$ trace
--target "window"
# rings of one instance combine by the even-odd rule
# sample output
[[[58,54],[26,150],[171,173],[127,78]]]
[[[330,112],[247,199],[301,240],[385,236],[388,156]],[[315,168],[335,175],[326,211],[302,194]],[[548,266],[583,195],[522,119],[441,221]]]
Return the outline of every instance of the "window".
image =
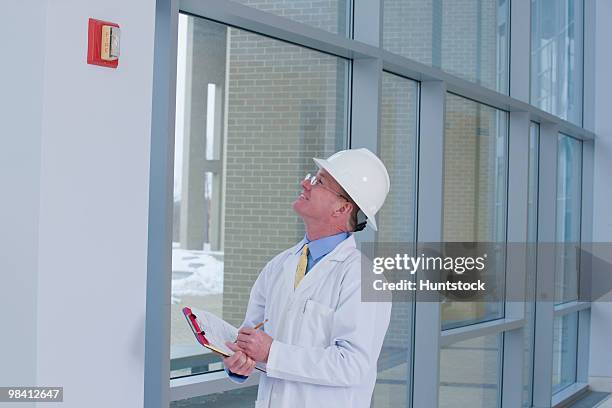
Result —
[[[315,167],[311,157],[326,157],[347,145],[347,101],[349,64],[346,60],[199,18],[180,14],[177,77],[177,112],[176,121],[171,326],[171,366],[173,378],[222,369],[219,359],[206,352],[195,341],[180,311],[186,305],[210,311],[239,327],[242,322],[252,284],[267,261],[304,235],[302,221],[292,212],[291,203],[300,191],[299,182]]]
[[[505,242],[506,230],[507,138],[507,113],[452,94],[447,94],[446,107],[446,122],[444,140],[444,191],[443,242]],[[489,299],[467,302],[443,302],[442,307],[443,325],[445,329],[503,317],[503,297],[505,262],[503,254],[488,254],[487,273],[494,274],[494,279],[488,279],[497,286],[488,293]]]
[[[582,125],[583,53],[583,0],[531,0],[531,20],[532,24],[531,41],[531,103],[544,110],[579,125]]]
[[[581,231],[580,226],[581,221],[582,145],[580,141],[565,135],[558,135],[557,186],[556,241],[560,244],[558,250],[559,255],[557,259],[555,281],[555,303],[562,303],[578,299],[578,279],[579,271],[576,247],[580,242]]]
[[[391,188],[385,203],[378,216],[379,224],[378,242],[414,243],[416,224],[416,173],[418,110],[418,86],[416,82],[388,73],[383,73],[382,86],[382,115],[380,145],[380,157],[386,165],[391,181]],[[411,301],[393,303],[390,323],[378,362],[378,376],[373,398],[373,408],[407,406],[410,400],[411,386],[412,325],[414,306]]]
[[[509,6],[508,0],[383,0],[383,46],[386,50],[431,66],[438,67],[452,74],[502,93],[508,93]]]
[[[578,313],[571,313],[554,319],[553,340],[553,377],[552,381],[553,387],[553,394],[572,384],[576,381],[576,363],[578,323]]]
[[[559,244],[557,252],[555,275],[555,303],[559,304],[578,300],[579,262],[576,246],[580,244],[581,239],[582,177],[582,142],[561,133],[558,137],[557,166],[557,200],[556,223],[556,240]],[[553,370],[552,374],[553,394],[576,382],[576,365],[578,338],[578,312],[554,317],[553,342]],[[559,310],[559,306],[555,306],[555,310]]]
[[[501,377],[502,334],[488,335],[459,342],[442,348],[440,356],[440,371],[439,408],[470,407],[490,408],[499,406]]]
[[[380,46],[366,46],[352,39],[353,30],[377,37],[368,24],[352,27],[352,0],[301,1],[297,0],[234,0],[236,6],[182,2],[186,14],[180,14],[177,72],[171,320],[171,380],[173,407],[218,406],[250,406],[255,401],[258,387],[237,385],[224,378],[221,361],[197,345],[180,311],[186,305],[213,312],[237,326],[241,325],[252,285],[266,261],[304,236],[302,221],[290,208],[305,174],[316,170],[311,157],[324,157],[349,146],[375,146],[389,173],[392,188],[378,216],[378,233],[365,232],[357,236],[359,242],[398,243],[412,253],[419,225],[426,236],[445,242],[505,243],[527,239],[526,272],[511,262],[512,272],[507,271],[505,247],[488,254],[486,270],[478,277],[487,282],[487,295],[460,301],[449,298],[438,304],[415,303],[412,293],[393,303],[390,325],[378,361],[372,404],[376,408],[421,406],[458,407],[498,407],[507,398],[526,407],[548,404],[551,395],[583,380],[576,361],[585,351],[577,347],[584,304],[577,304],[579,275],[575,246],[581,239],[583,140],[586,130],[575,134],[558,117],[582,124],[582,0],[532,0],[531,106],[507,96],[509,92],[510,0],[383,0]],[[560,242],[553,276],[537,275],[538,260],[548,268],[548,259],[538,259],[537,240]],[[536,283],[555,288],[554,301],[535,309]],[[517,275],[526,281],[524,299],[508,284]],[[417,211],[418,186],[422,186],[423,214]],[[521,356],[524,365],[503,364]],[[531,119],[528,145],[523,133]],[[451,246],[443,247],[444,255],[453,256]],[[556,211],[538,213],[539,205]],[[558,116],[542,115],[540,107]],[[556,128],[573,133],[558,135]]]

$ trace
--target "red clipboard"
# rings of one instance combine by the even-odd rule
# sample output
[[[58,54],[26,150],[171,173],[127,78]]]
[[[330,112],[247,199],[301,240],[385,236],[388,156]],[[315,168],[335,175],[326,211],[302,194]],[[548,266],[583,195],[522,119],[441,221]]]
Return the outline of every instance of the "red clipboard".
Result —
[[[223,357],[229,357],[230,355],[211,344],[205,336],[205,333],[203,329],[201,329],[197,320],[197,316],[192,312],[191,308],[185,306],[182,310],[193,333],[199,343],[203,346],[209,349],[215,353]]]
[[[197,316],[192,312],[191,308],[185,306],[182,310],[193,333],[199,343],[206,348],[212,351],[218,355],[222,357],[229,357],[230,355],[224,351],[216,347],[209,342],[205,335],[205,331],[201,328],[197,320]],[[255,369],[265,373],[266,371],[261,368],[256,366]]]

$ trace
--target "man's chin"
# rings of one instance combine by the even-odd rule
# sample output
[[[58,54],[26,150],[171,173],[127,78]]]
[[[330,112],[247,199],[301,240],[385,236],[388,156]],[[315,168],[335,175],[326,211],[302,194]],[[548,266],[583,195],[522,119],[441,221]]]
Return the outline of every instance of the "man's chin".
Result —
[[[302,215],[304,210],[303,205],[305,201],[306,200],[301,199],[298,197],[292,204],[292,208],[294,212],[301,216]]]

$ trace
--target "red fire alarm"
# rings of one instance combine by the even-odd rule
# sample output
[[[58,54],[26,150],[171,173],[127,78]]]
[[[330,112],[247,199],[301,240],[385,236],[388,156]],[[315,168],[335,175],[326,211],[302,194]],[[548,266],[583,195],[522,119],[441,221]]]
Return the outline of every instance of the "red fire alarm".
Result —
[[[88,28],[88,45],[87,64],[97,65],[114,68],[117,68],[119,60],[120,29],[118,24],[94,19],[90,18]]]

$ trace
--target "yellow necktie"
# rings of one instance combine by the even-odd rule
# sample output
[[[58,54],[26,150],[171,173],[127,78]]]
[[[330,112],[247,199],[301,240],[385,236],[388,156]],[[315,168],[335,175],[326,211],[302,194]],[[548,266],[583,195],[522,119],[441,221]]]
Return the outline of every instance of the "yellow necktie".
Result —
[[[294,283],[294,290],[298,286],[303,278],[304,278],[307,266],[309,249],[307,244],[305,244],[302,250],[298,265],[296,271]]]

